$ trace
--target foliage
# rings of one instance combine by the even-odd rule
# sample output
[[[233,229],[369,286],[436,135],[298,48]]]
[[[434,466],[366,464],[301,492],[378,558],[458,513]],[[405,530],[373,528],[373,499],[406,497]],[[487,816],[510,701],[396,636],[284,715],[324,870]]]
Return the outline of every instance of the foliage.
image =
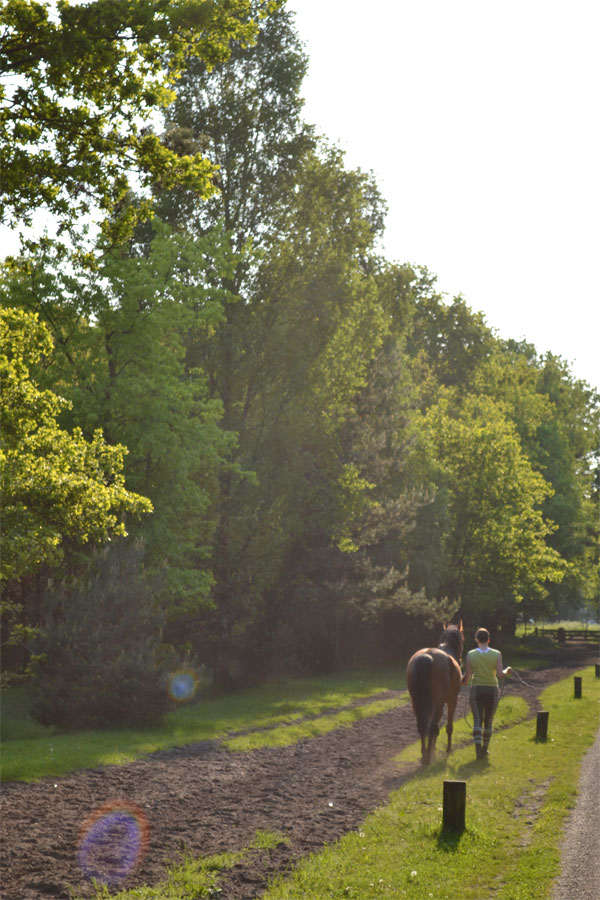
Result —
[[[249,19],[249,0],[182,1],[156,0],[142,4],[128,0],[94,0],[84,3],[59,2],[57,6],[32,0],[4,0],[0,12],[0,67],[5,81],[0,87],[0,196],[3,217],[9,221],[28,219],[41,204],[69,225],[89,211],[93,203],[106,213],[118,207],[129,189],[129,177],[136,172],[142,186],[159,181],[167,186],[183,182],[206,196],[212,189],[213,166],[200,154],[176,155],[147,128],[150,115],[173,100],[172,86],[191,54],[210,67],[226,59],[232,39],[246,43],[255,37],[255,23]],[[119,229],[113,221],[113,236],[124,235],[133,222],[131,207]],[[259,15],[273,4],[259,5]]]
[[[132,240],[127,248],[106,251],[94,273],[65,257],[62,247],[44,241],[36,254],[10,262],[5,290],[7,297],[38,313],[50,326],[57,347],[52,364],[39,375],[60,388],[72,401],[69,420],[89,433],[100,426],[109,439],[127,444],[129,451],[126,468],[127,486],[149,497],[156,511],[147,523],[132,530],[144,539],[147,564],[163,571],[168,606],[196,606],[206,600],[211,585],[211,574],[201,565],[211,541],[211,507],[217,474],[233,441],[218,425],[223,410],[219,401],[210,397],[203,372],[187,364],[185,344],[190,335],[213,333],[221,321],[224,292],[210,285],[210,270],[228,271],[232,265],[228,248],[217,232],[198,238],[172,234],[157,220],[153,223],[151,248]]]
[[[416,307],[409,339],[409,348],[425,355],[440,384],[449,387],[469,388],[480,367],[489,357],[494,350],[496,341],[482,314],[472,311],[461,296],[454,298],[448,305],[432,290],[422,290]],[[430,275],[428,286],[426,278],[420,286],[433,288],[434,280]]]
[[[71,229],[72,247],[43,239],[3,265],[2,304],[39,316],[29,338],[27,415],[16,414],[13,466],[24,484],[31,463],[39,493],[12,526],[10,604],[22,607],[21,638],[44,617],[50,566],[60,565],[62,579],[84,578],[89,559],[79,554],[84,538],[93,547],[125,526],[140,543],[143,562],[165,621],[164,641],[193,651],[222,685],[242,684],[273,671],[322,671],[375,658],[388,659],[434,637],[436,626],[462,608],[465,617],[511,630],[517,614],[572,613],[598,597],[599,403],[597,394],[573,378],[566,363],[523,342],[503,341],[459,296],[446,303],[427,269],[388,263],[377,254],[386,209],[372,176],[354,169],[303,120],[301,85],[308,61],[284,5],[252,0],[203,2],[107,0],[57,6],[5,0],[0,56],[18,79],[4,89],[5,176],[0,182],[7,217],[31,213],[34,194]],[[90,249],[74,225],[95,204],[106,218],[104,234]],[[160,140],[151,131],[148,113],[168,101]],[[147,508],[151,500],[154,515],[134,522],[132,513]],[[40,128],[50,115],[45,145]]]
[[[103,543],[113,536],[126,534],[123,515],[149,512],[151,508],[149,501],[125,489],[122,471],[125,447],[108,445],[98,429],[87,442],[78,428],[71,434],[58,426],[57,419],[66,401],[51,392],[40,390],[31,378],[30,371],[52,348],[50,334],[37,316],[17,310],[0,310],[0,375],[2,392],[1,421],[2,446],[1,467],[3,506],[2,549],[2,579],[16,579],[47,562],[57,563],[61,556],[64,542],[67,538],[83,543],[91,541]]]
[[[218,171],[214,179],[219,189],[205,201],[196,192],[180,187],[167,191],[159,188],[157,202],[165,220],[182,228],[202,233],[220,221],[231,236],[232,246],[240,254],[231,283],[234,291],[240,291],[251,273],[255,257],[267,252],[276,233],[275,218],[289,206],[290,191],[305,154],[314,149],[315,143],[311,128],[301,120],[301,83],[307,67],[307,59],[292,24],[292,14],[282,6],[260,19],[262,3],[252,0],[251,11],[257,22],[256,41],[250,47],[236,41],[227,60],[211,69],[202,58],[190,58],[178,80],[175,100],[167,111],[164,142],[181,155],[199,148]]]
[[[527,458],[529,464],[550,486],[541,507],[545,519],[554,524],[550,532],[545,532],[545,542],[562,557],[563,578],[550,578],[541,590],[533,584],[521,593],[524,611],[531,616],[561,608],[575,611],[597,591],[598,556],[597,499],[593,486],[598,466],[598,396],[588,386],[573,379],[565,363],[549,354],[539,358],[533,346],[522,342],[499,340],[489,329],[482,316],[472,313],[460,298],[447,305],[433,291],[433,281],[422,280],[408,340],[409,353],[426,365],[428,388],[423,394],[423,410],[437,406],[440,385],[447,387],[455,409],[470,395],[490,398],[500,415],[514,426],[522,454]],[[441,591],[448,575],[443,544],[447,544],[448,487],[443,478],[428,473],[435,496],[431,505],[420,510],[412,540],[410,584],[424,584],[428,593]],[[494,601],[485,589],[478,597],[479,615],[495,617],[506,600],[500,592]],[[510,601],[506,601],[505,627],[511,624]],[[439,441],[439,462],[443,469],[445,449]]]
[[[42,724],[74,729],[120,726],[146,726],[159,722],[170,705],[165,682],[161,680],[159,648],[160,631],[164,618],[153,601],[153,592],[141,569],[141,554],[130,547],[122,546],[100,556],[88,579],[49,587],[44,607],[41,636],[36,642],[36,655],[33,666],[36,679],[36,692],[31,713]]]
[[[561,581],[566,567],[558,553],[545,540],[555,527],[543,517],[540,507],[552,489],[539,473],[535,471],[522,451],[515,427],[491,399],[468,395],[462,404],[453,409],[451,401],[445,397],[427,412],[424,421],[424,433],[439,467],[438,482],[444,487],[443,504],[444,527],[441,541],[444,558],[441,591],[461,600],[461,609],[474,623],[483,609],[497,621],[509,621],[517,604],[525,594],[542,592],[545,581]]]

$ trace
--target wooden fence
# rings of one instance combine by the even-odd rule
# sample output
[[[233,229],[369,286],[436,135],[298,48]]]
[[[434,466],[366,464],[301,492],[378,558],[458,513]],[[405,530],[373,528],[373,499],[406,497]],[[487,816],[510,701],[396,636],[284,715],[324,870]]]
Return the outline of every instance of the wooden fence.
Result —
[[[556,628],[548,627],[540,627],[535,629],[534,633],[541,636],[548,636],[560,643],[564,643],[568,641],[584,642],[594,644],[600,644],[600,631],[593,629],[565,629],[561,627]]]

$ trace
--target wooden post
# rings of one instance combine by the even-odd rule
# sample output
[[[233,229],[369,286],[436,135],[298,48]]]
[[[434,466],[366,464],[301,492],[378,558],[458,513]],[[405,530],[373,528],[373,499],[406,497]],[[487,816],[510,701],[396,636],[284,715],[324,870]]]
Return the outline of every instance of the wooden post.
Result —
[[[465,830],[466,790],[466,781],[443,781],[443,828],[446,829],[461,832]]]
[[[578,676],[574,676],[574,698],[579,700],[582,696],[582,677]]]
[[[542,711],[537,713],[536,741],[546,741],[548,733],[548,726],[549,712],[545,711]]]
[[[600,664],[596,664],[595,667],[595,676],[596,678],[600,678]]]

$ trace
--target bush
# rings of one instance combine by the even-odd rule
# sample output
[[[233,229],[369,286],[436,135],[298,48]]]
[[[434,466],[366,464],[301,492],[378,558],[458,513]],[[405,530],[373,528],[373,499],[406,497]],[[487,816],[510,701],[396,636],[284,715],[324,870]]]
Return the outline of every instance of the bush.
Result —
[[[151,586],[142,574],[140,555],[132,547],[125,546],[105,552],[97,558],[87,578],[48,591],[44,599],[43,627],[33,665],[35,684],[32,714],[42,724],[70,728],[91,728],[111,726],[135,726],[157,724],[170,706],[159,661],[159,651],[162,616],[154,604]]]

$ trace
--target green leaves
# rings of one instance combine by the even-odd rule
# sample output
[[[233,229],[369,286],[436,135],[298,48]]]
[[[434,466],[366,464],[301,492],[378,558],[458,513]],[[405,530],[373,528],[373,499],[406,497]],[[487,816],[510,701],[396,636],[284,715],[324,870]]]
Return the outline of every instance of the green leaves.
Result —
[[[450,594],[462,598],[464,611],[474,614],[485,604],[519,600],[528,591],[541,592],[545,581],[561,581],[565,571],[564,560],[546,543],[555,526],[544,518],[540,507],[553,490],[542,475],[536,472],[522,450],[516,428],[494,401],[486,397],[467,395],[459,405],[445,398],[428,410],[424,422],[424,432],[438,469],[436,482],[446,487],[446,524],[443,537],[445,552],[445,585]]]
[[[148,499],[126,490],[122,471],[125,447],[108,445],[99,429],[87,442],[79,428],[70,433],[59,427],[56,418],[68,403],[52,392],[40,390],[30,376],[30,370],[52,347],[49,331],[34,315],[17,310],[0,310],[0,384],[2,397],[0,412],[2,440],[0,454],[0,481],[3,499],[2,560],[0,574],[1,580],[15,580],[38,569],[44,563],[56,565],[61,558],[65,541],[103,543],[118,535],[126,535],[124,516],[151,512],[152,506]]]
[[[180,181],[205,197],[212,189],[213,166],[200,155],[182,160],[146,132],[150,117],[173,100],[172,87],[191,54],[212,66],[227,58],[231,41],[251,42],[256,27],[249,17],[249,0],[146,0],[93,0],[87,3],[60,2],[56,8],[31,0],[4,0],[0,12],[0,72],[12,77],[0,91],[0,222],[30,221],[33,210],[46,206],[66,227],[75,225],[78,217],[98,208],[110,214],[124,199],[134,172],[144,188],[158,181],[170,186]]]

